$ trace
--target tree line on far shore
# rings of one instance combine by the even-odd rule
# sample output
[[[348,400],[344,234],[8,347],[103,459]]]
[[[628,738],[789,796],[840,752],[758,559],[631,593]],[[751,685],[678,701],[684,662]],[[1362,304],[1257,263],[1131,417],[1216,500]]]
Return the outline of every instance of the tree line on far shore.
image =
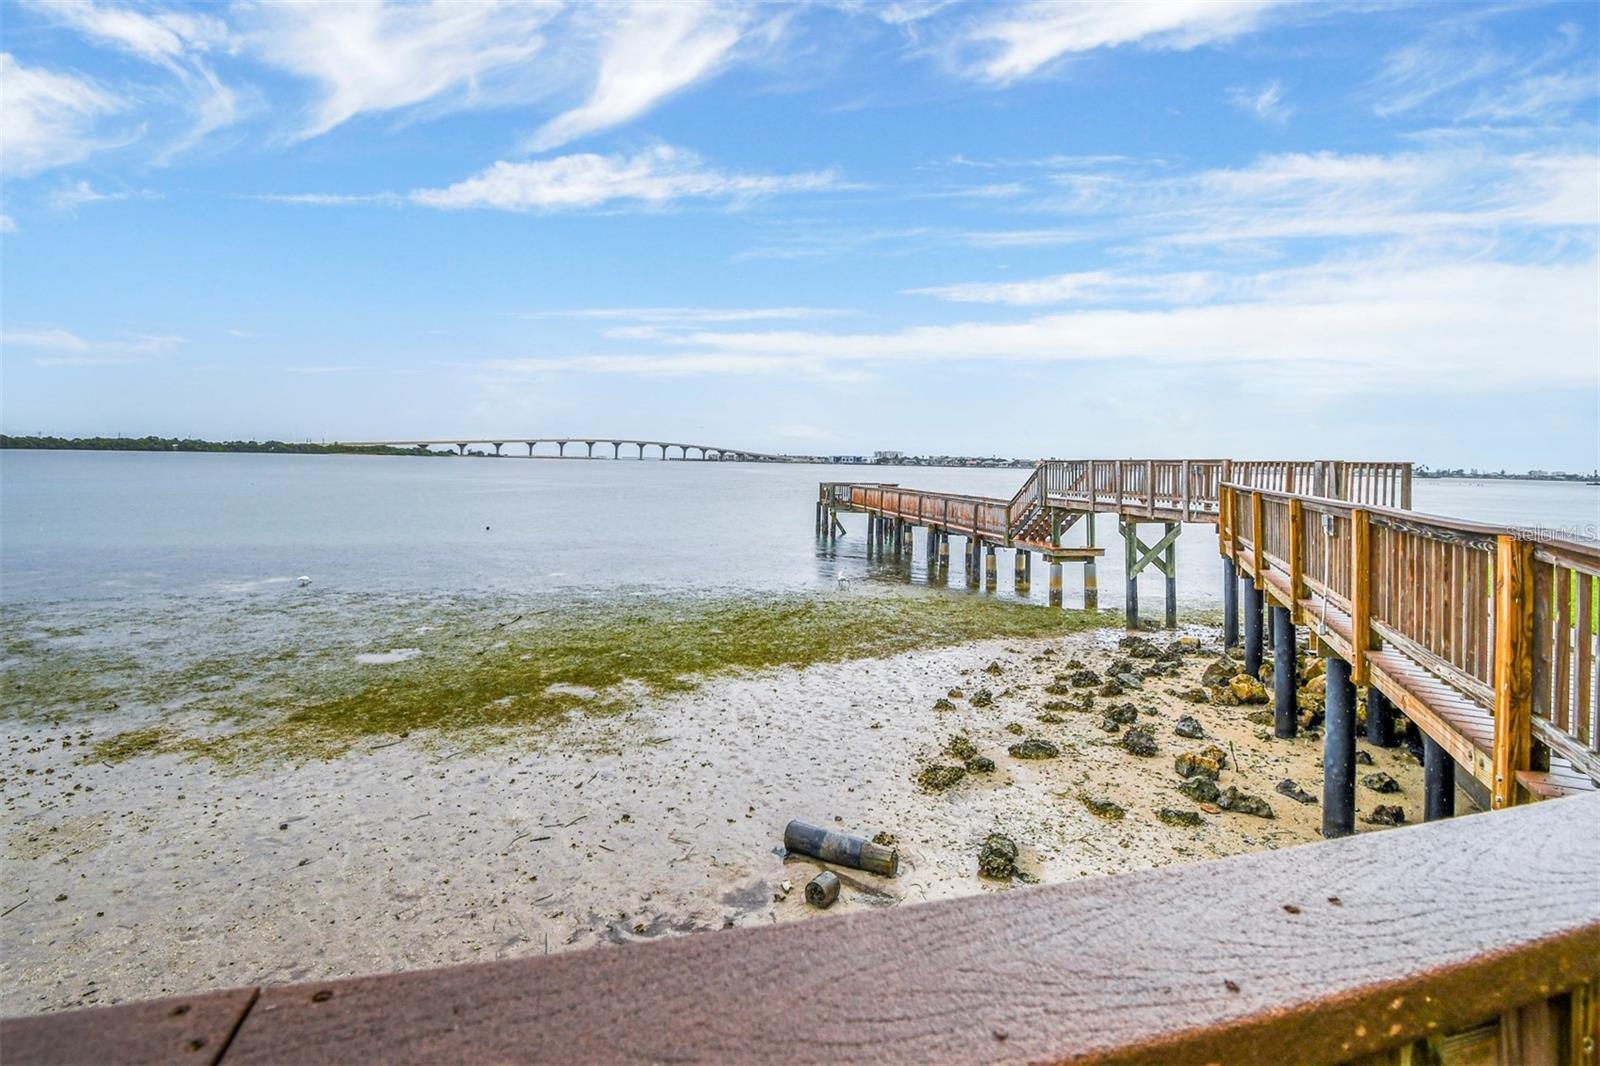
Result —
[[[444,455],[449,453],[434,452],[422,447],[402,448],[390,447],[353,447],[337,444],[294,443],[271,440],[265,441],[235,441],[219,442],[188,438],[142,437],[100,437],[68,438],[52,436],[21,436],[0,434],[0,448],[51,450],[160,451],[232,453],[424,455]]]

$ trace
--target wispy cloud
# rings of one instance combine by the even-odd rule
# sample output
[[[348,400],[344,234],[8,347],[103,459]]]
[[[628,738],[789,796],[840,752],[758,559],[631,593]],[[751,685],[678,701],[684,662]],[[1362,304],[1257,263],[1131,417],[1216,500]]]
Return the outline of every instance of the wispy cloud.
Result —
[[[1096,309],[1039,316],[1019,322],[973,322],[920,326],[887,333],[834,333],[813,331],[701,332],[681,338],[699,372],[754,372],[770,360],[770,368],[808,367],[817,374],[852,366],[859,369],[911,361],[1052,363],[1133,359],[1291,374],[1337,368],[1323,387],[1354,393],[1381,379],[1388,387],[1470,392],[1510,387],[1595,384],[1593,323],[1600,310],[1594,261],[1567,264],[1441,263],[1425,268],[1378,258],[1255,279],[1256,296],[1194,305]],[[631,372],[650,363],[650,357],[633,357],[611,368]],[[583,362],[563,361],[543,369],[594,369]],[[1532,349],[1518,337],[1539,336]]]
[[[1532,47],[1514,48],[1495,43],[1474,18],[1445,23],[1420,39],[1389,52],[1366,90],[1376,114],[1386,117],[1415,112],[1443,115],[1453,120],[1545,123],[1567,116],[1576,107],[1600,97],[1600,84],[1589,61],[1568,67],[1583,35],[1577,24],[1564,24],[1553,38]]]
[[[1269,10],[1279,5],[1281,0],[1144,0],[1138,3],[1121,0],[1084,0],[1072,4],[1051,0],[1032,0],[993,10],[967,29],[959,45],[979,57],[964,64],[968,72],[984,80],[1004,84],[1032,76],[1062,57],[1115,46],[1132,45],[1153,49],[1186,50],[1239,36],[1258,28]]]
[[[226,51],[233,47],[225,20],[204,11],[150,8],[143,10],[129,6],[100,4],[89,0],[32,0],[29,6],[55,22],[74,31],[97,44],[120,51],[166,70],[176,81],[191,117],[189,128],[163,151],[167,157],[195,144],[211,132],[234,123],[239,111],[237,95],[219,79],[208,59],[208,53]]]
[[[700,325],[754,321],[816,319],[854,313],[844,309],[805,307],[791,307],[739,308],[652,307],[628,308],[591,308],[547,310],[514,313],[516,317],[534,320],[564,318],[635,321],[668,325]]]
[[[952,302],[1030,306],[1073,303],[1099,304],[1149,300],[1171,303],[1191,303],[1217,296],[1223,287],[1222,277],[1208,272],[1154,273],[1148,274],[1108,271],[1087,271],[1017,282],[963,283],[908,290],[912,294],[928,295]]]
[[[432,0],[415,4],[372,0],[358,4],[324,0],[291,4],[250,3],[239,9],[238,32],[246,48],[263,60],[315,84],[320,94],[290,136],[297,141],[321,135],[360,114],[392,112],[433,101],[463,106],[473,103],[494,79],[527,80],[529,60],[546,47],[545,26],[560,11],[559,3]]]
[[[629,203],[659,206],[682,200],[714,200],[737,203],[775,194],[825,190],[840,185],[839,176],[831,171],[783,175],[756,175],[721,171],[693,152],[663,145],[630,155],[577,154],[530,162],[497,162],[480,174],[444,188],[415,190],[409,197],[416,204],[443,209],[489,208],[498,210],[543,212],[595,207],[611,203]]]
[[[21,64],[10,53],[0,53],[0,137],[0,173],[26,177],[55,166],[79,161],[101,150],[127,141],[133,134],[109,135],[98,131],[98,119],[123,110],[127,101],[89,79]]]
[[[78,180],[64,185],[53,191],[48,198],[51,206],[58,210],[74,213],[78,208],[91,204],[153,198],[158,194],[145,190],[126,190],[106,191],[96,190],[87,180]]]
[[[1229,91],[1229,98],[1234,106],[1265,121],[1279,125],[1285,125],[1294,112],[1293,107],[1284,101],[1281,82],[1276,79],[1256,88],[1236,87]]]
[[[718,71],[744,36],[757,9],[698,0],[672,3],[636,0],[620,11],[606,7],[596,12],[603,27],[593,87],[585,103],[552,119],[531,136],[529,146],[532,151],[547,151],[590,133],[625,123],[646,112],[668,96]]]
[[[0,234],[11,233],[19,231],[14,219],[8,214],[0,214]]]
[[[178,336],[135,334],[109,339],[93,340],[60,328],[43,328],[28,330],[7,330],[0,334],[0,346],[8,350],[46,353],[34,357],[31,362],[40,366],[83,366],[116,365],[146,362],[166,355],[185,343],[185,339]]]

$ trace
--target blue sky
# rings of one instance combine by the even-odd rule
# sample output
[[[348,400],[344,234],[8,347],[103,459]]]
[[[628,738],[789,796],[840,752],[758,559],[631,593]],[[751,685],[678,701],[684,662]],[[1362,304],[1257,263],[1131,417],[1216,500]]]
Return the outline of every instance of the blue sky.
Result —
[[[1600,461],[1600,140],[1600,4],[862,3],[801,4],[0,4],[3,288],[0,418],[6,431],[332,439],[395,436],[620,434],[799,452],[913,451],[1018,455],[1198,455],[1409,458],[1435,465],[1590,468]]]

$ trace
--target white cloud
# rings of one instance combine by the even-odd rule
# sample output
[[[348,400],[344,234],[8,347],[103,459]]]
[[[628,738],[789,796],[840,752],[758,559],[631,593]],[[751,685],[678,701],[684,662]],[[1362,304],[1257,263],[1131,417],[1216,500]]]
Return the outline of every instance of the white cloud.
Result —
[[[0,214],[0,234],[13,233],[17,232],[18,228],[13,218],[8,214]]]
[[[0,53],[0,135],[0,172],[25,177],[55,166],[76,162],[119,141],[96,132],[98,118],[122,110],[126,101],[87,79],[23,65],[8,53]]]
[[[59,327],[28,330],[8,330],[0,334],[0,347],[6,349],[50,353],[33,358],[32,363],[41,366],[78,366],[119,365],[145,362],[164,356],[184,343],[186,339],[176,336],[133,334],[106,340],[91,340]]]
[[[1258,28],[1265,13],[1282,0],[1086,0],[1067,4],[1056,0],[1030,0],[985,18],[969,29],[962,43],[983,55],[968,71],[985,80],[1005,84],[1031,76],[1062,56],[1129,44],[1158,49],[1185,50],[1232,38]]]
[[[119,50],[165,69],[176,79],[185,97],[184,105],[191,114],[190,128],[163,151],[166,157],[193,145],[211,132],[234,123],[240,109],[234,91],[223,84],[204,57],[209,52],[230,50],[232,44],[229,29],[221,18],[202,12],[151,8],[147,11],[125,6],[107,6],[83,0],[36,0],[30,7],[97,44]]]
[[[1595,76],[1591,58],[1572,68],[1563,68],[1580,46],[1581,30],[1575,23],[1562,26],[1554,37],[1538,46],[1513,49],[1493,46],[1473,20],[1445,24],[1423,38],[1389,52],[1367,90],[1376,114],[1386,117],[1420,111],[1444,115],[1456,121],[1481,120],[1502,123],[1546,123],[1564,118],[1574,107],[1591,102],[1600,94],[1600,82]]]
[[[654,0],[636,0],[619,13],[612,9],[603,9],[606,28],[597,66],[594,87],[585,103],[550,120],[530,139],[529,148],[544,152],[595,131],[625,123],[646,112],[668,96],[718,70],[745,32],[749,10],[707,1],[665,3]]]
[[[1069,303],[1091,303],[1100,304],[1133,300],[1155,300],[1174,303],[1195,303],[1218,295],[1223,287],[1223,278],[1208,272],[1156,274],[1136,274],[1107,271],[1085,271],[1020,282],[983,283],[962,283],[909,290],[913,294],[929,295],[952,302],[999,304],[1027,306]]]
[[[193,50],[203,51],[227,45],[229,34],[224,20],[203,12],[151,9],[148,13],[129,7],[105,6],[85,0],[35,1],[30,7],[90,38],[154,63],[175,64]]]
[[[699,332],[681,338],[695,366],[733,372],[802,365],[820,373],[843,366],[932,361],[1050,363],[1131,359],[1306,376],[1324,390],[1358,393],[1375,387],[1416,388],[1437,392],[1594,385],[1600,360],[1592,325],[1600,311],[1596,261],[1550,265],[1483,262],[1439,263],[1425,267],[1379,258],[1253,278],[1251,297],[1205,304],[1141,309],[1097,309],[1039,316],[1019,322],[971,322],[915,327],[888,333],[829,333],[813,331]]]
[[[742,201],[773,194],[820,190],[838,186],[838,177],[829,171],[784,175],[748,175],[717,170],[693,152],[662,145],[629,156],[578,154],[525,163],[497,162],[482,173],[442,189],[418,189],[409,195],[414,203],[445,209],[486,208],[514,211],[549,211],[594,207],[618,201],[660,206],[683,199]]]
[[[1280,125],[1286,124],[1295,109],[1283,100],[1281,83],[1275,79],[1258,88],[1237,87],[1229,91],[1230,101],[1237,107],[1265,121]]]
[[[626,320],[667,325],[701,325],[750,321],[808,319],[837,316],[852,313],[842,309],[798,307],[739,308],[652,307],[630,308],[591,308],[520,312],[517,317],[530,319],[569,318],[613,320]]]
[[[1416,237],[1517,229],[1592,227],[1600,209],[1600,192],[1592,181],[1600,156],[1579,151],[1501,153],[1476,143],[1436,150],[1382,155],[1349,155],[1329,152],[1268,154],[1243,167],[1211,169],[1186,175],[1074,172],[1057,176],[1063,195],[1055,208],[1081,217],[1084,228],[1098,227],[1104,236],[1135,237],[1146,245],[1210,245],[1320,238]]]
[[[49,203],[58,210],[74,212],[80,207],[90,204],[123,201],[137,198],[142,199],[151,197],[155,194],[146,191],[122,190],[111,192],[104,192],[94,189],[90,182],[83,180],[78,180],[62,186],[49,195]]]
[[[288,4],[253,3],[239,10],[239,35],[249,50],[271,64],[319,84],[322,93],[293,137],[298,140],[317,136],[362,113],[395,111],[454,94],[459,103],[469,103],[484,91],[486,79],[529,77],[528,61],[545,47],[544,27],[560,8],[559,3],[432,0],[421,3],[369,2],[355,3],[326,0]]]

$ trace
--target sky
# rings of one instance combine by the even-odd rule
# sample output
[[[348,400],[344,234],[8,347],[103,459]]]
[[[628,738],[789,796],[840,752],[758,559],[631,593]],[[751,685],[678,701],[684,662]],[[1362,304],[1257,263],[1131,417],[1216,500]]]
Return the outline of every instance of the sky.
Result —
[[[1600,457],[1600,4],[1150,2],[476,3],[0,3],[0,424],[6,432],[310,440],[613,435],[787,452],[1409,459],[1435,466],[1591,469]]]

